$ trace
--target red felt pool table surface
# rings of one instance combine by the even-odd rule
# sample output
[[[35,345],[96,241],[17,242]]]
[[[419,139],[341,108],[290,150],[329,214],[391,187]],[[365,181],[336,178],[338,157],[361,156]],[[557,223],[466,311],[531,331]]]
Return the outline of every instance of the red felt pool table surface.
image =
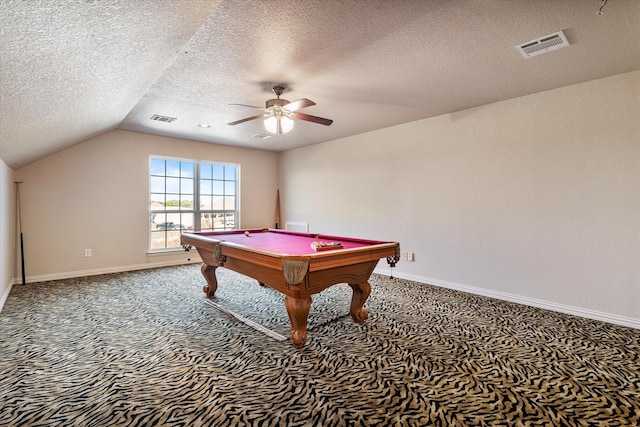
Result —
[[[181,241],[185,249],[196,248],[204,263],[201,270],[208,284],[202,289],[209,298],[213,297],[218,286],[215,270],[219,267],[225,267],[253,278],[285,295],[285,304],[291,323],[291,339],[295,347],[302,347],[306,339],[308,315],[313,295],[335,284],[346,283],[353,289],[350,313],[355,322],[362,323],[369,315],[363,305],[370,293],[368,279],[381,258],[385,258],[392,268],[399,259],[399,243],[268,229],[240,230],[182,233]],[[340,243],[340,247],[319,251],[312,247],[313,242],[324,243]]]
[[[222,242],[227,242],[286,255],[306,255],[318,252],[312,248],[312,243],[316,242],[327,243],[340,243],[342,247],[334,250],[357,248],[380,243],[384,243],[378,241],[348,238],[315,234],[291,232],[282,230],[267,230],[260,229],[256,230],[246,230],[250,234],[245,236],[245,230],[241,230],[230,232],[222,232],[200,233],[200,235],[220,240]]]

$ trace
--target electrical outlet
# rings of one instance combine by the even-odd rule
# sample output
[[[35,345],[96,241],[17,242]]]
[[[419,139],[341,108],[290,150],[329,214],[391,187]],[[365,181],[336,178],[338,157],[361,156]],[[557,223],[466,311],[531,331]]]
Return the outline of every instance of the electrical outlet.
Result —
[[[414,253],[412,252],[402,252],[401,255],[401,259],[407,261],[414,261]]]
[[[84,257],[91,257],[92,255],[92,250],[90,249],[85,249],[84,252]]]

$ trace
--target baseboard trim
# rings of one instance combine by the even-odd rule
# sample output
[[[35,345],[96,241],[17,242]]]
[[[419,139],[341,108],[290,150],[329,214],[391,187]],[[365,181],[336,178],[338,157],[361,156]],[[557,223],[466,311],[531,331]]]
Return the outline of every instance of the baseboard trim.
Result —
[[[202,261],[198,260],[188,261],[179,260],[149,263],[129,265],[77,271],[57,273],[41,275],[27,276],[25,281],[28,283],[33,283],[58,280],[81,277],[123,272],[165,267],[198,263]],[[21,284],[21,278],[13,278],[13,284]]]
[[[3,294],[0,298],[0,312],[1,312],[8,297],[12,288],[13,284],[13,280],[9,282],[4,293]]]
[[[632,328],[640,329],[640,319],[636,319],[619,315],[571,306],[533,298],[525,297],[513,294],[470,286],[448,281],[394,272],[394,276],[400,278],[426,284],[429,284],[449,289],[462,291],[473,294],[544,309],[590,319]],[[375,272],[384,275],[389,275],[389,268],[385,269],[376,269]]]

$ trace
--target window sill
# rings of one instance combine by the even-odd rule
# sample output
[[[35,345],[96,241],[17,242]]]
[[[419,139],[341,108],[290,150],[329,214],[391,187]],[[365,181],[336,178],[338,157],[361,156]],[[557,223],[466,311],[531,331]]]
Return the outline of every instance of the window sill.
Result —
[[[148,251],[146,255],[152,257],[157,256],[175,255],[183,252],[187,252],[182,248],[176,248],[174,249],[169,249],[153,251]]]

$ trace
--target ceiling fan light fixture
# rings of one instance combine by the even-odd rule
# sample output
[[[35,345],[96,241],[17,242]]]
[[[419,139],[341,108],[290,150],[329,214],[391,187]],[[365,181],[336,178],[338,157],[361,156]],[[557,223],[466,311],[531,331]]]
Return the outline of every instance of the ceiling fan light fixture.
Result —
[[[265,128],[268,132],[276,134],[280,134],[287,133],[293,129],[294,124],[292,118],[288,117],[288,115],[283,113],[280,111],[274,111],[274,113],[265,119],[264,124]]]

